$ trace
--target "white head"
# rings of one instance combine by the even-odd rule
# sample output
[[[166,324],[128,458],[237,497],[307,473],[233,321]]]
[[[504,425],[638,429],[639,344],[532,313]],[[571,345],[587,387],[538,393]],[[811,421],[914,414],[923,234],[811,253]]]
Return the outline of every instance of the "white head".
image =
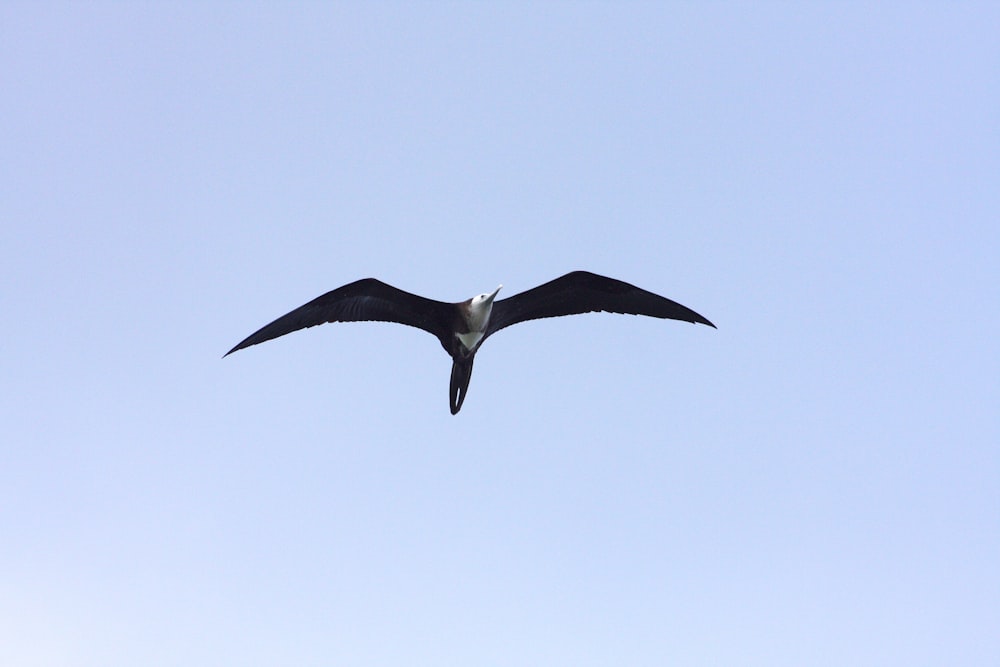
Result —
[[[471,305],[473,309],[481,308],[485,305],[490,305],[493,301],[503,286],[501,284],[493,293],[482,293],[472,298]]]
[[[484,328],[492,309],[493,301],[502,287],[501,285],[491,293],[482,293],[472,298],[469,307],[470,328],[473,330],[480,330]]]

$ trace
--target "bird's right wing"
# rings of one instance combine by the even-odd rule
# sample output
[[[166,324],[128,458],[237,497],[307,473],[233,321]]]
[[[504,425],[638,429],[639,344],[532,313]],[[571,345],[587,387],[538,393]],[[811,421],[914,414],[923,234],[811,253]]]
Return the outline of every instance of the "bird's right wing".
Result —
[[[373,278],[367,278],[345,285],[323,295],[278,318],[249,336],[229,351],[225,356],[241,349],[273,339],[298,330],[330,322],[379,321],[395,322],[423,329],[439,338],[446,337],[447,319],[452,305],[418,296],[398,289]]]
[[[532,289],[494,303],[487,332],[488,336],[508,326],[529,320],[600,311],[625,314],[642,315],[666,319],[672,319],[714,326],[710,321],[694,311],[678,303],[625,282],[583,271],[575,271]]]

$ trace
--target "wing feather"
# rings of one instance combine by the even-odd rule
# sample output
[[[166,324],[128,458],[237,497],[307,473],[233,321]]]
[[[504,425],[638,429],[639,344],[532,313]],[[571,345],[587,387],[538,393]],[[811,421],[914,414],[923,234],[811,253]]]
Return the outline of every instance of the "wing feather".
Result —
[[[320,296],[271,322],[246,338],[230,350],[225,356],[241,349],[273,339],[298,330],[330,322],[383,321],[394,322],[422,329],[441,339],[444,335],[450,304],[421,297],[404,291],[372,278],[367,278],[345,285]]]
[[[642,315],[664,319],[672,319],[714,326],[709,320],[692,310],[678,303],[625,282],[583,271],[576,271],[529,290],[499,301],[494,304],[486,337],[513,324],[530,320],[600,311],[624,314]]]

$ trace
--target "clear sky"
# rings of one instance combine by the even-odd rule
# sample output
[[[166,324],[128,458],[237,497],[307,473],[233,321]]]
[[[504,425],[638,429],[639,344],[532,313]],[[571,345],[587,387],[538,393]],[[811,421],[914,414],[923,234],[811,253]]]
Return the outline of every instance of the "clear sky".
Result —
[[[1000,665],[1000,10],[995,3],[1,3],[0,22],[0,664],[21,666],[424,665]],[[451,417],[447,400],[450,360],[431,335],[394,324],[327,324],[222,358],[224,352],[266,322],[330,289],[368,275],[431,298],[457,302],[503,283],[506,297],[577,268],[614,276],[682,302],[719,326],[596,314],[523,324],[496,335],[481,350],[463,412]]]

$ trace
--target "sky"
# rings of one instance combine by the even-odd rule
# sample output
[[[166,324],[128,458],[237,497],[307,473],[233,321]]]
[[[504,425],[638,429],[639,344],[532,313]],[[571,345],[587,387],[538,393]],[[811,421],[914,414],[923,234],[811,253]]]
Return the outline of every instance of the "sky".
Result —
[[[1000,10],[995,3],[105,3],[0,3],[0,664],[25,666],[242,665],[983,665],[1000,663],[1000,491]],[[504,298],[578,268],[614,277],[677,300],[719,326],[600,314],[531,322],[505,330],[483,345],[461,414],[448,414],[449,359],[434,338],[413,328],[377,323],[323,325],[221,358],[237,342],[274,318],[337,286],[369,276],[431,298],[455,302],[502,285]]]

